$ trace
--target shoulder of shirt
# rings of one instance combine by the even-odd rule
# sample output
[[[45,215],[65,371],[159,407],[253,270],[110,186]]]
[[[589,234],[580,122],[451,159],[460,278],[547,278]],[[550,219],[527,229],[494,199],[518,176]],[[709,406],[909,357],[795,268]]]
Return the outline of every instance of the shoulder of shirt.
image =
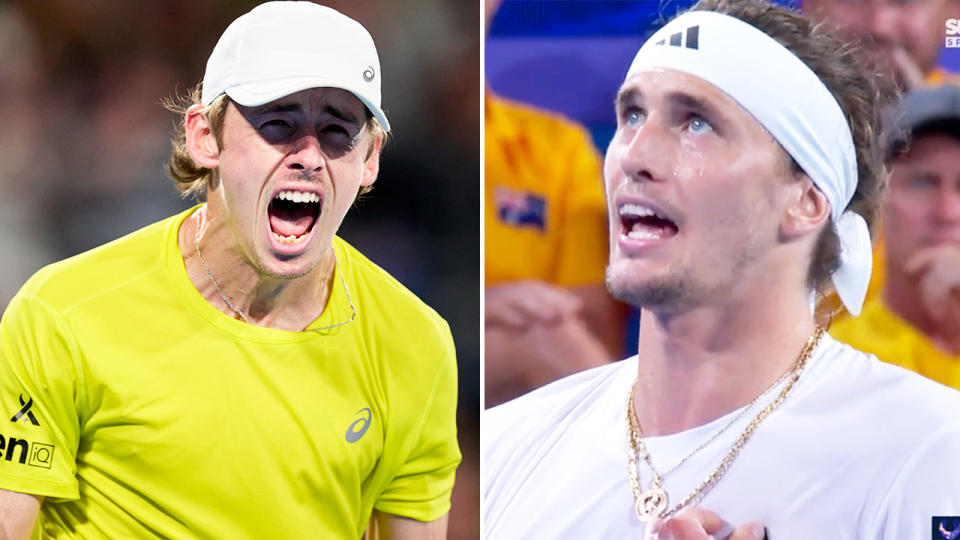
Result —
[[[532,424],[548,427],[562,423],[564,418],[604,397],[626,371],[631,375],[637,372],[637,355],[626,359],[590,369],[571,375],[548,384],[510,401],[484,411],[483,418],[484,446],[489,441],[494,442],[502,430],[518,428],[522,433],[531,426],[524,426],[524,419],[531,419]],[[627,399],[625,394],[615,399]]]
[[[108,243],[42,268],[31,277],[18,292],[17,296],[32,296],[40,299],[57,311],[62,313],[85,301],[126,285],[142,276],[163,268],[166,236],[169,226],[178,216],[174,216],[144,227]]]
[[[575,138],[590,143],[590,137],[585,127],[561,114],[518,102],[498,96],[488,96],[488,104],[493,108],[494,120],[491,124],[496,132],[496,126],[502,123],[509,123],[511,127],[509,131],[517,135],[545,137],[555,140],[563,138]]]
[[[857,464],[874,469],[877,486],[884,489],[883,503],[876,505],[876,515],[867,521],[882,521],[891,500],[894,514],[905,510],[907,514],[922,506],[925,513],[930,511],[929,503],[940,496],[948,498],[935,500],[935,505],[957,506],[955,482],[959,470],[953,464],[960,447],[960,392],[896,365],[881,361],[871,354],[862,352],[844,343],[835,342],[823,360],[839,364],[826,375],[833,383],[830,394],[818,394],[819,404],[811,404],[824,414],[830,414],[832,428],[821,427],[819,435],[825,440],[831,440],[834,452],[858,456]],[[854,454],[842,448],[844,438],[860,439],[860,443],[855,443],[858,454]],[[943,480],[935,485],[928,485],[932,478]],[[904,501],[910,501],[910,508],[900,508]],[[921,485],[925,486],[923,492],[916,492]]]
[[[368,258],[342,238],[336,236],[334,240],[346,255],[345,270],[351,277],[347,280],[354,283],[358,290],[353,299],[360,312],[377,312],[377,323],[382,325],[391,320],[397,320],[408,326],[412,323],[426,324],[443,333],[449,333],[447,322],[432,308],[381,267]],[[384,310],[382,306],[388,306],[390,310]]]
[[[917,433],[924,432],[952,424],[960,431],[960,419],[955,412],[960,409],[960,392],[897,365],[879,360],[875,355],[861,351],[845,343],[834,340],[823,361],[836,364],[830,367],[828,377],[836,385],[837,395],[855,391],[854,396],[866,411],[875,411],[865,421],[873,420],[887,431],[896,434],[897,428]],[[904,433],[900,432],[897,436],[901,438]]]

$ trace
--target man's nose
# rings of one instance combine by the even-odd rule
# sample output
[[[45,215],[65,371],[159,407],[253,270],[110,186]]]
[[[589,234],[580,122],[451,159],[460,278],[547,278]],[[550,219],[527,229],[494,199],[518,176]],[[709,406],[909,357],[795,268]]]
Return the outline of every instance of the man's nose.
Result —
[[[944,182],[939,191],[938,197],[934,211],[934,217],[941,222],[955,224],[960,224],[960,181],[954,183]]]
[[[289,168],[306,172],[314,172],[322,169],[324,160],[324,156],[318,139],[315,134],[305,133],[299,136],[292,144],[292,148],[285,161]]]
[[[675,150],[668,128],[659,116],[651,115],[643,124],[636,129],[624,150],[620,165],[627,177],[634,181],[660,181],[666,178],[671,169],[670,162],[674,158]]]

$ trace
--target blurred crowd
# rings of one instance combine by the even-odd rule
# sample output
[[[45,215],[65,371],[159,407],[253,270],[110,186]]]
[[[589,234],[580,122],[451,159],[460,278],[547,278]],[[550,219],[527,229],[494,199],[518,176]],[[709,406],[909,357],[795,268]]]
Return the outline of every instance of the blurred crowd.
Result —
[[[249,0],[97,0],[92,2],[15,0],[0,3],[0,216],[0,245],[5,269],[0,274],[0,312],[31,273],[45,265],[110,241],[197,203],[180,197],[163,173],[175,117],[161,106],[163,99],[181,95],[200,82],[207,57],[227,23],[260,2]],[[340,234],[437,310],[451,325],[460,363],[461,443],[465,459],[454,502],[451,538],[475,538],[479,529],[476,454],[479,442],[476,413],[479,408],[479,183],[480,19],[475,5],[435,0],[322,1],[363,23],[376,40],[383,69],[383,104],[393,128],[374,189],[348,215]]]
[[[597,148],[604,149],[615,127],[612,102],[627,66],[643,41],[672,15],[696,3],[692,0],[673,2],[539,2],[486,0],[489,21],[486,51],[486,223],[486,403],[488,407],[560,377],[599,363],[578,344],[589,340],[582,326],[571,326],[570,320],[595,318],[585,305],[554,293],[550,303],[543,290],[577,293],[586,283],[602,284],[602,271],[573,284],[557,270],[570,252],[578,252],[580,269],[592,268],[597,257],[586,236],[592,236],[596,245],[606,245],[606,233],[596,233],[595,221],[605,219],[604,209],[593,203],[590,221],[581,214],[550,215],[541,208],[570,206],[572,201],[595,201],[601,195]],[[889,133],[888,165],[892,171],[886,216],[875,241],[874,271],[864,315],[855,319],[837,311],[832,334],[844,341],[955,388],[960,386],[960,264],[960,85],[960,48],[944,48],[949,19],[960,19],[960,3],[953,0],[774,0],[801,10],[859,48],[864,68],[875,73],[887,98],[886,125],[875,127]],[[519,238],[532,222],[543,230],[526,249],[526,275],[516,271],[508,280],[500,269],[506,264],[516,266],[509,251],[491,248],[508,228]],[[623,347],[599,360],[606,363],[636,353],[637,314],[634,310]],[[588,128],[596,149],[582,139],[575,145],[560,145],[558,133],[582,130]],[[508,286],[525,292],[511,299],[513,310],[500,310],[501,300],[491,295]],[[518,187],[518,177],[527,167],[540,171],[536,181]],[[570,179],[571,167],[552,167],[552,163],[593,162]],[[537,257],[554,272],[536,272]],[[574,222],[581,232],[568,232]],[[555,241],[560,233],[571,241]],[[564,147],[562,159],[553,150]]]

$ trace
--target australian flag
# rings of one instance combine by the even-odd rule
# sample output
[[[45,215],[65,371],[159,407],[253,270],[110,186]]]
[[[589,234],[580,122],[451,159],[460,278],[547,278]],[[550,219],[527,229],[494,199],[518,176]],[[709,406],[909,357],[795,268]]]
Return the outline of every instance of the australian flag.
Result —
[[[531,227],[543,232],[546,228],[546,199],[542,196],[504,186],[497,186],[494,190],[494,198],[499,219],[506,224],[518,227]]]

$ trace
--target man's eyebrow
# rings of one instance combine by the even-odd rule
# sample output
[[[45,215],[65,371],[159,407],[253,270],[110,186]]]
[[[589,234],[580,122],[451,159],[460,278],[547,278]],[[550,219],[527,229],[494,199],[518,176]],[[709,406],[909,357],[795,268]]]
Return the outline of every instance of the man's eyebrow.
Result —
[[[356,117],[348,112],[338,109],[331,105],[326,105],[324,108],[324,112],[336,118],[349,123],[356,123],[357,121]]]
[[[296,112],[301,110],[301,106],[296,103],[290,103],[286,104],[268,104],[254,109],[254,114],[284,113],[285,112]]]
[[[255,108],[252,114],[259,115],[277,113],[299,112],[303,110],[299,103],[274,103]],[[357,121],[355,116],[348,112],[328,104],[324,106],[324,112],[342,121],[353,123]]]
[[[636,88],[623,88],[617,94],[614,105],[616,110],[620,110],[629,102],[634,101],[642,95]]]
[[[721,119],[725,117],[718,108],[705,99],[693,96],[684,92],[676,91],[667,95],[668,100],[672,105],[680,107],[704,112],[712,118]]]

